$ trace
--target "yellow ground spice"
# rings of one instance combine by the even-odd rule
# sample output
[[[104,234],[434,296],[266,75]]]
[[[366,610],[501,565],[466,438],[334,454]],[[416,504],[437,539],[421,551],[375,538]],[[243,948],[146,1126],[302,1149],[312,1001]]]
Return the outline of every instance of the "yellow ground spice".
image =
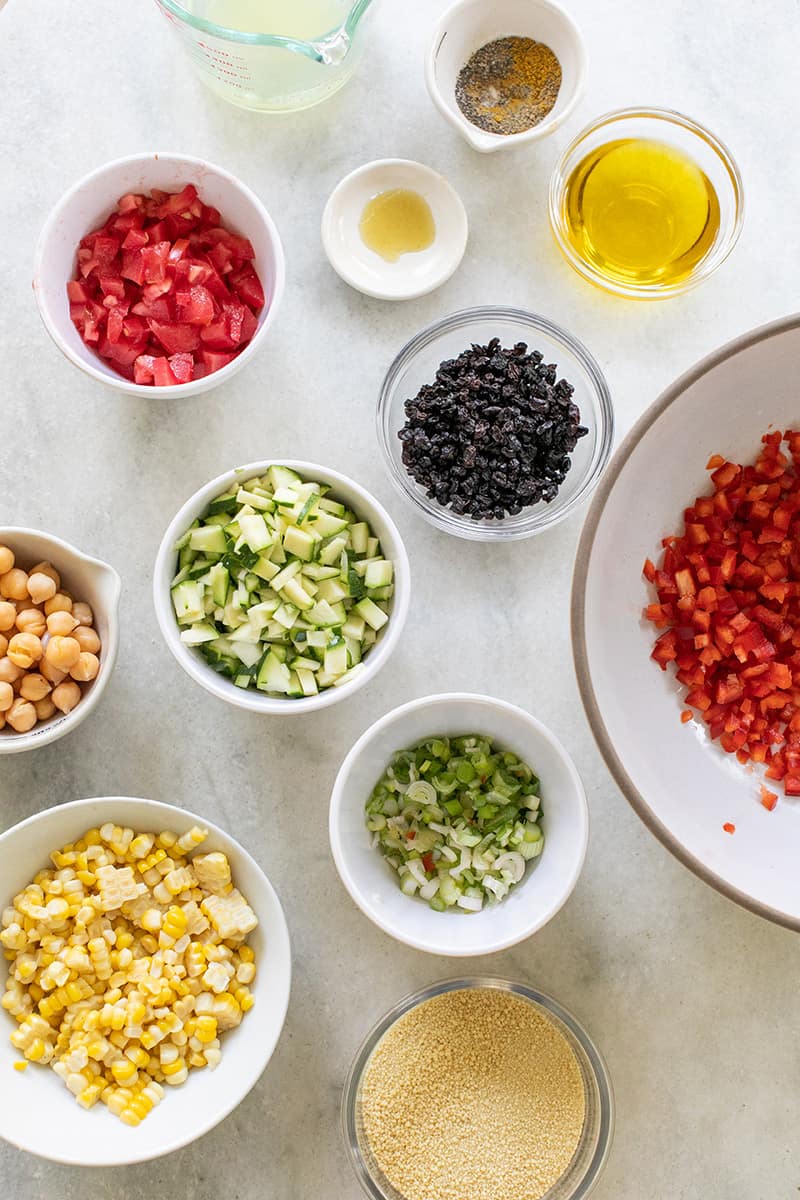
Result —
[[[522,997],[494,988],[452,990],[423,1002],[396,1021],[374,1050],[366,1070],[362,1094],[362,1115],[365,1134],[378,1167],[407,1200],[540,1200],[565,1172],[577,1148],[585,1120],[585,1094],[580,1068],[571,1046],[557,1026]]]
[[[484,131],[507,135],[522,132],[538,124],[551,110],[555,104],[561,84],[562,74],[558,58],[548,46],[527,37],[511,36],[494,40],[481,47],[473,54],[459,73],[455,93],[458,106],[469,121]]]

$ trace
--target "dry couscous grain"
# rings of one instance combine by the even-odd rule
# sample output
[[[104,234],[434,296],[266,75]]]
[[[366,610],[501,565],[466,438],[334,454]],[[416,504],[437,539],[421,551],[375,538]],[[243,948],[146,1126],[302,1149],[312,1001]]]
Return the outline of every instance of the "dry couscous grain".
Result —
[[[451,990],[424,1002],[400,1017],[381,1039],[367,1066],[362,1093],[363,1128],[376,1162],[392,1185],[409,1200],[540,1200],[564,1174],[579,1143],[585,1117],[585,1095],[579,1064],[569,1043],[555,1024],[522,998],[495,988]]]

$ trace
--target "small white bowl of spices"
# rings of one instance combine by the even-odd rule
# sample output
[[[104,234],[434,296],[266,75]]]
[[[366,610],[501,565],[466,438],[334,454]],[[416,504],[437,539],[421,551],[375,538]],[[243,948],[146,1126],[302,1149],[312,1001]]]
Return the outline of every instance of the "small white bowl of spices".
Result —
[[[344,1137],[350,1160],[364,1193],[373,1200],[447,1200],[469,1196],[471,1200],[582,1200],[592,1191],[606,1163],[613,1135],[614,1105],[611,1084],[601,1055],[577,1020],[551,998],[526,985],[493,978],[465,978],[438,983],[402,1000],[373,1027],[357,1054],[344,1088],[342,1112]]]
[[[435,106],[477,151],[489,152],[540,139],[560,127],[576,106],[583,91],[586,71],[586,52],[580,32],[566,12],[550,0],[464,0],[458,0],[444,13],[433,33],[427,55],[425,69],[427,87]]]
[[[350,286],[370,297],[388,300],[412,299],[433,291],[449,279],[461,262],[468,240],[468,220],[463,203],[453,187],[442,175],[422,163],[403,159],[381,159],[362,165],[341,180],[329,197],[322,218],[321,233],[324,250],[334,270]]]

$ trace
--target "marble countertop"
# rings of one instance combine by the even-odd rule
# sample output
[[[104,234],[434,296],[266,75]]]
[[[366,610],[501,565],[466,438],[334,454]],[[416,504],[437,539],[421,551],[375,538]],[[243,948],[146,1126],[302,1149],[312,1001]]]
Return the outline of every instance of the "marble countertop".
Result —
[[[355,79],[327,105],[293,116],[268,119],[227,106],[203,89],[146,0],[10,0],[0,16],[0,108],[5,162],[0,185],[2,398],[0,477],[1,522],[43,527],[114,563],[124,579],[121,655],[100,707],[73,735],[36,752],[0,760],[0,828],[65,800],[107,793],[148,796],[188,806],[223,824],[255,854],[282,897],[293,938],[295,983],[285,1032],[265,1075],[241,1106],[202,1141],[159,1161],[118,1171],[65,1169],[0,1145],[0,1192],[12,1200],[119,1200],[127,1196],[244,1200],[356,1200],[360,1193],[344,1156],[339,1126],[340,1089],[352,1055],[371,1022],[408,991],[467,969],[523,979],[558,998],[583,1021],[607,1057],[619,1105],[615,1145],[596,1200],[786,1200],[797,1193],[798,1052],[794,936],[733,906],[680,867],[647,832],[614,786],[592,741],[576,688],[569,645],[568,598],[580,515],[532,541],[497,547],[459,542],[429,528],[395,495],[378,454],[372,421],[379,382],[395,351],[425,323],[467,304],[510,303],[544,313],[582,338],[608,374],[620,435],[674,377],[721,343],[796,306],[798,161],[789,146],[796,93],[797,7],[793,0],[776,0],[767,11],[750,0],[569,1],[590,53],[588,92],[564,130],[532,148],[482,158],[468,148],[432,107],[422,81],[422,52],[443,0],[378,0],[367,55]],[[338,880],[327,844],[327,803],[336,769],[352,742],[379,713],[425,692],[483,689],[527,707],[552,727],[574,756],[589,793],[593,829],[586,867],[570,902],[542,933],[510,951],[468,964],[430,958],[391,941],[355,909]],[[415,596],[402,645],[378,679],[348,702],[311,717],[264,720],[215,701],[179,670],[159,637],[149,593],[153,556],[168,519],[200,484],[238,462],[268,456],[316,459],[351,473],[391,508],[410,549]],[[264,350],[231,384],[188,402],[140,402],[97,386],[63,359],[45,335],[29,288],[35,237],[51,205],[74,180],[107,159],[146,149],[178,150],[220,162],[251,185],[271,209],[286,243],[286,297]],[[716,276],[695,292],[654,306],[621,301],[586,286],[557,255],[546,221],[546,184],[561,146],[597,113],[638,102],[674,107],[700,119],[730,145],[742,169],[748,205],[740,246]],[[438,293],[403,305],[371,301],[343,285],[322,256],[318,224],[325,199],[338,178],[364,161],[389,155],[421,159],[445,173],[465,200],[472,231],[462,267]],[[312,852],[296,853],[297,826],[314,831]],[[485,605],[496,615],[487,635]]]

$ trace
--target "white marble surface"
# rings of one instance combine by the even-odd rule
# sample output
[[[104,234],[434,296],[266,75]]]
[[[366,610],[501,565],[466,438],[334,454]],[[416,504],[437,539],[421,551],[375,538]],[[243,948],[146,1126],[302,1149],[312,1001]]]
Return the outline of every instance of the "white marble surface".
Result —
[[[459,969],[395,944],[360,915],[341,888],[327,849],[327,800],[337,766],[352,741],[378,713],[429,690],[482,689],[531,707],[569,746],[586,782],[594,821],[588,862],[573,898],[548,928],[524,945],[468,967],[528,980],[574,1009],[603,1048],[617,1089],[616,1143],[596,1200],[788,1200],[799,1187],[795,948],[794,936],[738,909],[690,876],[653,840],[615,789],[594,747],[577,695],[570,658],[567,605],[579,517],[534,541],[494,549],[458,542],[430,530],[393,494],[372,433],[376,393],[385,367],[405,339],[440,314],[477,302],[510,302],[547,314],[583,339],[607,372],[621,432],[677,373],[729,338],[796,305],[798,167],[793,153],[798,10],[794,0],[759,5],[750,0],[570,0],[590,50],[589,92],[565,130],[530,150],[483,158],[468,149],[430,106],[421,75],[422,48],[443,0],[378,0],[366,59],[355,80],[329,105],[289,118],[267,119],[226,106],[200,87],[147,0],[11,0],[0,16],[2,418],[0,422],[0,521],[44,527],[113,562],[124,576],[122,645],[116,671],[98,711],[69,738],[28,755],[0,759],[0,824],[5,827],[51,804],[92,794],[125,793],[184,803],[223,823],[257,856],[283,898],[294,942],[295,986],[285,1033],[267,1073],[239,1110],[200,1143],[159,1162],[115,1172],[67,1169],[0,1147],[0,1192],[11,1200],[119,1200],[126,1196],[245,1200],[358,1200],[339,1133],[339,1094],[348,1063],[367,1026],[402,994]],[[354,475],[391,507],[411,550],[415,597],[403,644],[383,676],[349,702],[316,718],[264,720],[217,703],[182,674],[160,641],[148,593],[152,557],[169,516],[202,482],[239,461],[274,455],[318,459]],[[286,298],[265,350],[231,385],[185,404],[123,399],[82,377],[48,342],[29,287],[35,234],[65,187],[99,163],[126,153],[157,148],[185,151],[223,164],[257,189],[281,227],[289,265]],[[546,225],[546,182],[561,144],[601,111],[638,102],[673,106],[704,121],[732,147],[744,175],[748,212],[741,244],[715,278],[687,297],[649,306],[615,300],[585,286],[558,257]],[[317,229],[324,200],[337,179],[363,161],[388,154],[418,158],[446,172],[466,203],[473,231],[461,270],[436,294],[401,306],[366,300],[338,280],[322,256]]]

